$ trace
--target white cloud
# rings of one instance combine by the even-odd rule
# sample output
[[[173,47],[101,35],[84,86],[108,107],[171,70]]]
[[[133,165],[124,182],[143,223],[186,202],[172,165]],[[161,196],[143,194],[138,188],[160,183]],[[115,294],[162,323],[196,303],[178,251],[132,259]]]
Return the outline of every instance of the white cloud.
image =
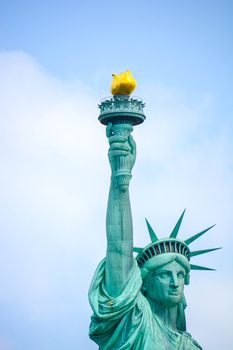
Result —
[[[30,56],[22,52],[4,53],[0,54],[0,93],[2,97],[0,104],[0,146],[2,170],[0,177],[2,187],[0,203],[1,215],[0,274],[4,287],[0,292],[0,303],[7,305],[8,320],[15,328],[19,327],[14,311],[20,315],[33,332],[43,322],[50,328],[53,322],[61,322],[56,326],[68,330],[62,322],[66,318],[70,319],[69,327],[78,323],[78,330],[68,335],[73,342],[73,348],[77,347],[76,341],[89,349],[97,348],[86,339],[90,310],[87,303],[87,291],[94,267],[105,252],[105,212],[109,179],[109,168],[107,162],[107,144],[104,127],[97,122],[98,112],[96,106],[102,97],[80,82],[65,82],[51,76]],[[216,252],[209,256],[197,258],[198,263],[219,268],[214,283],[206,283],[205,296],[199,303],[195,298],[198,292],[197,288],[190,286],[190,299],[194,298],[193,319],[197,318],[196,309],[202,310],[205,298],[212,296],[207,318],[213,336],[210,342],[208,337],[202,337],[207,349],[218,349],[216,337],[221,338],[224,333],[225,349],[233,341],[223,327],[224,317],[220,315],[220,322],[211,307],[219,296],[223,300],[224,291],[233,287],[226,277],[233,268],[229,265],[232,218],[232,176],[230,151],[232,144],[224,120],[219,121],[218,127],[210,133],[211,125],[217,121],[211,119],[211,112],[214,108],[214,98],[210,93],[190,99],[182,92],[178,92],[166,87],[144,86],[143,94],[147,100],[147,122],[135,128],[134,135],[139,148],[131,190],[136,245],[146,244],[148,240],[143,217],[147,216],[161,236],[168,234],[184,207],[188,209],[181,232],[186,237],[214,223],[218,224],[216,228],[192,247],[224,246],[224,253]],[[203,324],[195,321],[191,325],[197,339]],[[41,325],[42,338],[41,349],[45,350],[45,331]],[[17,344],[18,337],[13,331],[11,343]],[[10,304],[15,306],[10,313]],[[228,307],[224,300],[224,310]],[[74,337],[78,331],[79,339]],[[28,348],[32,348],[33,339]],[[222,334],[218,334],[219,326]]]
[[[12,340],[7,338],[8,337],[2,336],[0,334],[0,349],[3,350],[10,350],[14,349],[15,344],[13,344]]]

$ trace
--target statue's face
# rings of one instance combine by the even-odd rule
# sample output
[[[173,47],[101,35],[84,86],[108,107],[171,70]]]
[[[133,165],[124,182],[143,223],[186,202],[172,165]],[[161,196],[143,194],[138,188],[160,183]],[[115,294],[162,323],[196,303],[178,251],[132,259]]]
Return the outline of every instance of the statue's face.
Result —
[[[151,299],[157,303],[166,307],[172,307],[177,305],[181,300],[183,293],[184,287],[184,283],[186,272],[184,268],[176,261],[173,261],[160,268],[155,270],[149,275],[145,284],[146,291],[146,295]]]

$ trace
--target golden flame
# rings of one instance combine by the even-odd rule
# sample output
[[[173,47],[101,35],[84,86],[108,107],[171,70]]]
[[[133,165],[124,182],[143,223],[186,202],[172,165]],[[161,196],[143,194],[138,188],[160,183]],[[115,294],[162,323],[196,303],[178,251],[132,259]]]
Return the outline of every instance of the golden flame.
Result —
[[[113,95],[122,94],[130,95],[134,90],[136,88],[137,84],[136,80],[134,79],[130,70],[125,71],[127,72],[123,72],[119,75],[113,74],[112,73],[113,79],[111,87],[111,91]]]

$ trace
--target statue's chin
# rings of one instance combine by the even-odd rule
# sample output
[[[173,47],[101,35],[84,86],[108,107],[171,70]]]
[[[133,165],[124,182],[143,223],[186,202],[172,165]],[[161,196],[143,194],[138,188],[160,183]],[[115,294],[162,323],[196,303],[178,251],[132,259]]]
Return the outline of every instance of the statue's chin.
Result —
[[[166,299],[162,301],[163,306],[169,308],[177,306],[181,301],[181,299],[180,295],[170,294]]]

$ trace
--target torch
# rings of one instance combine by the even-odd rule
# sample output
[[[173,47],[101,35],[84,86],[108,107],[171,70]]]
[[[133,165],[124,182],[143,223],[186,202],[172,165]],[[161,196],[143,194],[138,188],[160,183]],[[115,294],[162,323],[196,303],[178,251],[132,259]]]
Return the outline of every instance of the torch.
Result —
[[[140,124],[146,119],[143,109],[145,106],[141,98],[135,97],[130,95],[136,86],[136,81],[129,70],[119,75],[113,74],[113,79],[111,88],[112,96],[102,99],[100,104],[98,105],[100,112],[98,119],[104,125],[112,124],[112,131],[113,135],[129,136],[133,130],[133,126]],[[127,157],[123,156],[119,156],[117,160],[116,179],[117,177],[118,184],[120,191],[125,192],[129,185],[130,180],[132,176],[128,162]]]

